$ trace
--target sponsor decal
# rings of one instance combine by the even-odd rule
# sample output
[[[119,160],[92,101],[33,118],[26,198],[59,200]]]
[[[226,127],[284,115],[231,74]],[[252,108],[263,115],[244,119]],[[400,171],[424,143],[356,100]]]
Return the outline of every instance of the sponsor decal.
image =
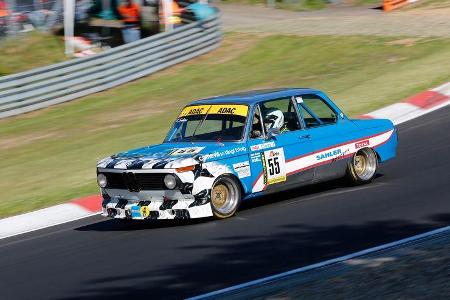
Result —
[[[332,158],[341,154],[342,152],[342,150],[340,149],[335,149],[335,150],[324,152],[317,155],[316,156],[316,160],[321,160],[325,159]]]
[[[217,114],[236,115],[243,116],[243,117],[247,116],[248,108],[248,106],[244,105],[212,105],[210,110],[209,113],[212,114]]]
[[[249,161],[246,161],[234,164],[233,163],[233,168],[236,173],[237,173],[239,179],[240,178],[245,178],[251,176]]]
[[[296,98],[295,96],[295,99],[298,104],[303,103],[303,100],[301,96],[297,96]]]
[[[344,158],[344,156],[350,153],[350,149],[346,149],[346,150],[342,152],[337,156],[332,159],[332,162],[334,162],[340,159]]]
[[[196,115],[213,114],[236,115],[246,117],[248,110],[248,106],[244,105],[197,105],[185,107],[179,115],[179,119],[188,116]]]
[[[142,206],[140,209],[140,214],[143,216],[141,217],[147,218],[150,214],[150,210],[148,206]]]
[[[355,143],[355,148],[358,149],[369,146],[370,145],[370,141],[369,140],[365,140],[363,141],[362,141]]]
[[[259,162],[261,161],[261,157],[260,153],[256,152],[258,153],[251,153],[250,158],[251,158],[251,162],[254,163]]]
[[[180,148],[170,151],[168,155],[172,156],[185,155],[191,155],[199,153],[205,147],[189,147],[187,148]]]
[[[241,147],[240,147],[229,149],[222,151],[218,151],[208,154],[203,155],[203,159],[206,161],[208,159],[219,158],[228,155],[234,155],[242,152],[246,152],[247,150],[247,148],[243,146]]]
[[[264,183],[267,185],[273,184],[286,181],[286,164],[285,159],[284,152],[283,148],[276,148],[278,149],[269,150],[262,153],[262,157],[264,176]]]
[[[198,105],[194,106],[189,106],[184,108],[181,113],[180,112],[179,118],[187,116],[198,115],[206,114],[206,113],[210,107],[210,105]]]
[[[258,151],[270,148],[275,147],[275,143],[274,141],[270,141],[265,143],[253,145],[249,148],[251,148],[251,151]]]

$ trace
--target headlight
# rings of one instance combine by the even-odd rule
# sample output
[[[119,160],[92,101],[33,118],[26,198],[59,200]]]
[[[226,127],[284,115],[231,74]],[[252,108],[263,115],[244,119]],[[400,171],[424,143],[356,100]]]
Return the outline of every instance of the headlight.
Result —
[[[169,189],[174,189],[176,187],[177,183],[176,177],[174,175],[170,174],[169,174],[164,177],[164,182],[165,186]]]
[[[105,175],[103,174],[98,174],[97,178],[97,182],[98,184],[101,188],[105,188],[107,185],[107,179]]]

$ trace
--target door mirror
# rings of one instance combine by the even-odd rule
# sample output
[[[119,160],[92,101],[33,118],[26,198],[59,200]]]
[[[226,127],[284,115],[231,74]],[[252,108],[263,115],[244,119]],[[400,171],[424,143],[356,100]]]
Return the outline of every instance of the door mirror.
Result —
[[[267,131],[266,139],[271,139],[275,137],[275,136],[280,134],[281,133],[279,129],[277,128],[269,128]]]

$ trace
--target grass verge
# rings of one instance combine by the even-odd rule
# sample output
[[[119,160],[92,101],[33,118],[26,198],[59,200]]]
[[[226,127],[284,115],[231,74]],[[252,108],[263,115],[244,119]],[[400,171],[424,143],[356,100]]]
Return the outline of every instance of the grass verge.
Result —
[[[61,37],[43,33],[33,32],[32,33],[16,37],[11,37],[1,41],[0,46],[0,76],[7,75],[62,61],[66,59],[64,55],[64,44]]]
[[[0,154],[2,166],[0,170],[0,189],[2,196],[0,203],[0,218],[68,201],[73,198],[98,192],[95,181],[95,161],[116,152],[161,141],[173,119],[182,106],[193,99],[237,91],[261,88],[290,86],[295,87],[312,87],[324,90],[333,99],[350,115],[358,115],[384,106],[444,82],[450,78],[450,39],[411,39],[362,36],[345,37],[323,36],[289,36],[271,35],[227,34],[221,48],[207,55],[141,80],[73,102],[60,105],[32,113],[0,121]]]

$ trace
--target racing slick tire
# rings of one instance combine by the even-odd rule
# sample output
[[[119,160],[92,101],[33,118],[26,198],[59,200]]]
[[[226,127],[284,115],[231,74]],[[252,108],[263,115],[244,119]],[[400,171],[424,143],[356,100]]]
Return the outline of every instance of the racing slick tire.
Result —
[[[242,193],[240,185],[234,177],[229,175],[221,175],[215,182],[211,190],[211,199],[210,203],[214,218],[219,219],[223,219],[231,217],[235,214],[240,204],[242,196]]]
[[[364,148],[357,151],[352,157],[348,165],[347,170],[347,177],[350,182],[355,185],[358,185],[366,183],[371,182],[376,174],[378,163],[377,155],[373,149],[369,148]]]

